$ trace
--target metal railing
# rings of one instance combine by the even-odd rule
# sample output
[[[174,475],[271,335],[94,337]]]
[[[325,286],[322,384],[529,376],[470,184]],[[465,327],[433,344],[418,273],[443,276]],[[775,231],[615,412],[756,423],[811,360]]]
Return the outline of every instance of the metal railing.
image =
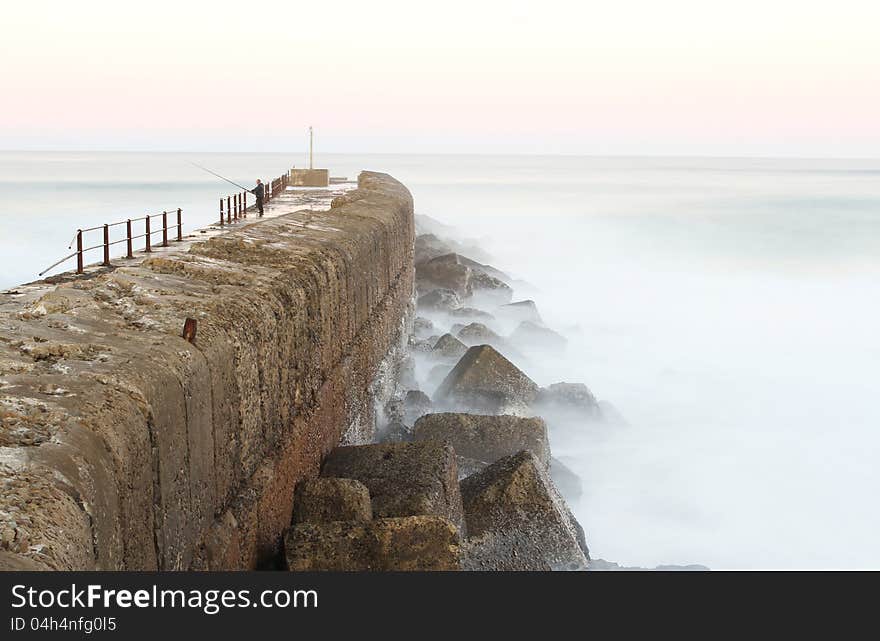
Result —
[[[233,195],[228,195],[219,199],[220,205],[220,217],[219,224],[221,228],[226,224],[231,224],[237,222],[242,218],[246,218],[247,200],[247,190]],[[226,206],[224,210],[224,200]]]
[[[169,230],[177,229],[176,241],[182,241],[182,209],[170,210],[172,215],[176,212],[177,222],[169,226],[168,221],[168,211],[114,223],[106,224],[84,229],[78,229],[68,249],[76,245],[76,250],[57,261],[38,274],[40,277],[75,256],[77,260],[76,274],[84,273],[84,255],[92,250],[103,249],[103,266],[110,266],[110,247],[126,242],[126,258],[133,258],[135,240],[144,238],[144,246],[138,250],[150,253],[155,245],[152,239],[155,234],[162,234],[161,247],[167,247],[169,243]],[[248,192],[246,190],[220,198],[220,226],[232,224],[247,217],[248,210],[252,210],[257,206],[248,204]],[[282,195],[284,191],[290,184],[290,171],[264,185],[264,204]],[[84,245],[84,235],[99,230],[103,230],[103,242],[86,247]],[[126,237],[111,242],[109,228],[126,225]],[[132,232],[132,223],[144,221],[144,232],[135,236]],[[152,230],[151,220],[162,217],[162,227]]]
[[[219,226],[234,224],[240,220],[247,217],[248,210],[254,210],[257,206],[256,202],[249,206],[247,201],[250,191],[245,190],[219,198]],[[263,201],[264,205],[274,198],[280,196],[290,183],[290,176],[288,172],[268,183],[264,182],[264,194]]]
[[[126,258],[133,258],[134,246],[134,241],[141,238],[145,239],[144,246],[139,249],[149,254],[154,246],[168,247],[169,241],[168,231],[176,229],[176,241],[182,241],[182,209],[171,210],[172,215],[176,213],[176,224],[168,225],[168,211],[114,223],[101,225],[85,229],[78,229],[68,249],[72,248],[76,243],[76,250],[57,261],[38,274],[42,276],[47,272],[70,259],[76,256],[77,262],[76,274],[84,273],[84,255],[88,252],[98,249],[103,249],[103,260],[101,265],[110,267],[110,247],[122,243],[126,243]],[[84,235],[99,230],[103,230],[103,242],[84,248]],[[126,237],[110,242],[110,228],[126,225]],[[144,220],[144,232],[140,234],[133,234],[132,224]],[[162,218],[161,228],[151,230],[151,219]],[[161,245],[154,245],[152,238],[156,234],[161,234]]]

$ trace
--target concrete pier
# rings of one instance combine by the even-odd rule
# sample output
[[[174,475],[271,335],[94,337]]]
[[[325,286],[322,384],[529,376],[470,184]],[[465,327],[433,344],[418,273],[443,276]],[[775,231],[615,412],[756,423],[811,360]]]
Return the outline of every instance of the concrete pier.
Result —
[[[141,570],[248,569],[270,562],[280,548],[282,531],[290,522],[294,484],[317,473],[321,458],[340,442],[360,442],[372,436],[377,376],[405,335],[403,324],[413,293],[413,203],[407,188],[385,174],[363,172],[356,190],[338,195],[328,211],[296,210],[295,195],[274,201],[265,218],[193,234],[184,243],[108,268],[90,267],[83,276],[67,275],[20,288],[0,305],[0,568]],[[196,320],[192,343],[181,336],[186,318]]]

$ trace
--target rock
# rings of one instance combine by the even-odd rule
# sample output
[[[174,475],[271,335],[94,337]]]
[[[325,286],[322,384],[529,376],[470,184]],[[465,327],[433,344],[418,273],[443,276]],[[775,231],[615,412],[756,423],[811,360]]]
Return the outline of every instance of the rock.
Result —
[[[416,263],[425,261],[426,256],[433,257],[452,252],[469,256],[477,260],[486,262],[493,259],[477,242],[466,239],[463,243],[453,238],[458,235],[457,230],[453,227],[422,215],[417,214],[415,218],[416,222]],[[431,239],[426,238],[419,240],[419,236],[430,236],[435,237]]]
[[[467,347],[461,340],[448,333],[440,337],[434,345],[432,349],[432,353],[440,358],[449,359],[453,359],[457,362],[467,351]]]
[[[411,441],[411,429],[406,425],[399,421],[393,421],[388,423],[385,427],[380,430],[377,440],[380,443],[407,442]]]
[[[441,363],[431,368],[427,376],[427,383],[433,388],[437,388],[443,381],[453,368],[453,364]]]
[[[454,253],[449,244],[434,234],[429,233],[420,235],[415,238],[415,251],[414,256],[416,265],[422,264],[439,256]]]
[[[625,569],[617,563],[607,561],[603,559],[590,559],[589,570],[594,571],[612,571]]]
[[[597,419],[601,417],[601,412],[595,397],[584,384],[563,382],[553,384],[546,388],[541,389],[533,405],[538,408],[548,408],[557,412],[574,413],[591,418]]]
[[[616,407],[608,401],[600,400],[598,402],[599,412],[604,423],[618,427],[627,427],[629,424]]]
[[[341,478],[317,478],[299,483],[296,488],[293,515],[293,523],[320,523],[334,521],[368,521],[372,519],[372,512],[370,496],[366,486],[356,480]]]
[[[430,353],[433,348],[433,342],[432,344],[428,338],[420,339],[410,335],[408,342],[408,348],[414,352],[425,353]]]
[[[578,540],[578,532],[570,512],[540,462],[529,452],[524,451],[504,458],[460,482],[468,530],[467,568],[472,569],[493,570],[586,570],[589,559]]]
[[[545,468],[550,467],[550,449],[546,425],[542,419],[537,417],[527,418],[508,415],[484,415],[461,413],[433,413],[421,417],[415,424],[412,431],[414,441],[435,441],[449,443],[459,456],[490,463],[523,450],[531,452]]]
[[[506,273],[490,265],[473,260],[462,255],[462,252],[459,252],[459,261],[463,264],[471,268],[474,273],[479,274],[483,274],[506,284],[510,284],[513,279]]]
[[[513,295],[513,290],[508,284],[499,279],[485,273],[476,272],[472,274],[470,281],[470,288],[471,294],[474,298],[487,301],[496,304],[510,303]]]
[[[489,344],[497,347],[503,343],[503,339],[484,324],[478,322],[474,322],[463,327],[457,332],[457,336],[465,345],[469,346],[481,344]]]
[[[434,329],[434,325],[432,321],[423,317],[416,317],[413,322],[413,334],[418,338],[425,338],[433,333]]]
[[[486,468],[489,464],[488,462],[456,455],[457,462],[459,481]]]
[[[442,235],[456,235],[456,229],[452,226],[424,214],[418,213],[414,215],[416,234],[421,235],[427,234]]]
[[[379,519],[368,522],[353,522],[305,523],[294,526],[285,536],[285,550],[287,565],[290,571],[453,571],[461,568],[461,552],[458,532],[453,524],[441,517],[427,515]]]
[[[697,564],[681,565],[659,565],[654,568],[647,568],[631,566],[622,566],[616,562],[612,562],[602,559],[590,559],[589,570],[594,571],[710,571],[709,567]]]
[[[505,303],[511,300],[513,291],[506,281],[508,277],[498,270],[488,265],[484,265],[459,254],[450,252],[416,263],[416,281],[418,289],[444,288],[452,290],[462,297],[467,297],[473,294],[495,303]],[[428,252],[424,250],[420,255],[427,256]]]
[[[521,322],[528,321],[536,324],[543,325],[543,321],[538,311],[536,304],[533,300],[524,300],[510,303],[500,306],[497,311],[501,315],[512,320]]]
[[[567,503],[563,500],[564,511],[570,525],[575,532],[578,545],[582,553],[589,563],[590,555],[585,536],[585,533],[582,527],[575,517]]]
[[[444,403],[450,407],[461,407],[470,408],[483,413],[496,414],[506,410],[521,410],[533,402],[538,395],[538,386],[511,362],[489,345],[479,345],[470,348],[443,381],[434,396],[435,403]],[[521,413],[510,411],[506,413]]]
[[[325,461],[321,473],[322,477],[352,478],[361,481],[369,490],[374,518],[421,515],[434,515],[446,518],[462,531],[464,526],[455,457],[452,448],[441,443],[392,443],[339,447],[333,450]]]
[[[522,321],[511,336],[509,340],[515,345],[522,346],[534,350],[547,350],[560,351],[564,350],[567,344],[567,339],[561,335],[554,331],[531,321]]]
[[[449,312],[450,316],[457,318],[462,318],[470,320],[479,320],[490,321],[494,320],[494,316],[491,314],[482,310],[471,307],[462,307],[458,309],[454,309]]]
[[[436,257],[416,265],[416,285],[421,292],[439,288],[453,291],[460,297],[470,296],[472,292],[471,283],[472,273],[471,269],[460,262],[457,254],[452,253]]]
[[[485,536],[478,539],[468,540],[462,543],[462,569],[468,571],[479,571],[483,572],[496,571],[515,571],[550,572],[554,569],[543,557],[521,558],[522,551],[512,547],[507,539],[503,537]]]
[[[388,423],[395,422],[403,422],[404,418],[404,403],[403,398],[397,397],[393,397],[387,401],[383,408],[384,418]]]
[[[447,311],[461,307],[461,302],[460,298],[454,291],[447,289],[435,289],[421,296],[417,300],[417,308],[439,311]]]
[[[409,425],[413,425],[419,418],[431,412],[432,408],[432,403],[430,397],[422,391],[414,390],[410,390],[406,394],[403,400],[403,411],[404,413],[403,422]]]
[[[559,491],[566,501],[577,501],[582,495],[583,491],[582,480],[578,475],[560,460],[554,457],[550,459],[550,472],[551,478]]]

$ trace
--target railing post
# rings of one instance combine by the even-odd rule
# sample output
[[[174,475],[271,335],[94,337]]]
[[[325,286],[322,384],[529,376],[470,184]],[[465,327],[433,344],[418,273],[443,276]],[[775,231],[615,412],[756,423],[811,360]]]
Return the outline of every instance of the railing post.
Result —
[[[77,250],[77,274],[83,274],[83,254],[82,231],[78,229],[76,238]]]
[[[129,218],[126,223],[127,245],[127,258],[133,258],[132,233],[131,221]]]
[[[231,200],[229,196],[227,196],[227,223],[231,224],[232,220],[231,215],[232,217],[231,206]]]
[[[248,215],[246,214],[247,208],[247,191],[243,192],[243,214],[245,218]]]
[[[104,259],[102,264],[105,266],[110,266],[110,256],[109,233],[109,225],[104,223],[103,230],[104,244],[103,249]]]
[[[234,212],[234,219],[237,223],[239,211],[238,210],[238,199],[237,195],[238,194],[234,195],[232,199]]]
[[[151,238],[150,219],[150,215],[148,214],[145,220],[145,237],[146,241],[145,248],[145,252],[151,253]]]
[[[178,207],[177,212],[177,238],[178,242],[182,241],[183,237],[182,236],[182,209]]]
[[[162,247],[168,247],[167,228],[168,230],[167,221],[167,212],[163,211],[162,217],[163,225],[163,240]]]
[[[224,220],[224,201],[222,197],[220,199],[220,226],[223,227],[225,221]]]

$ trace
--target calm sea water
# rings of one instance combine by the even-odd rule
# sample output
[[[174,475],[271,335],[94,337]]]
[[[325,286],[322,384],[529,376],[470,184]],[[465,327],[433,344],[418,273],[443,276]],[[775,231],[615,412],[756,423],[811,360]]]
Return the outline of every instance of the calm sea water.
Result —
[[[417,211],[456,226],[463,235],[478,238],[499,266],[530,282],[545,319],[570,337],[568,354],[530,362],[528,373],[542,385],[561,380],[586,382],[599,397],[613,402],[630,423],[628,427],[555,426],[552,447],[584,478],[585,494],[574,510],[586,529],[593,555],[626,564],[701,563],[714,567],[879,567],[880,492],[880,371],[880,161],[325,155],[321,160],[337,175],[355,176],[360,168],[388,171],[406,183],[414,193]],[[249,186],[256,177],[273,178],[299,159],[284,154],[0,153],[0,183],[7,200],[0,223],[3,288],[34,279],[41,269],[65,253],[75,228],[181,206],[189,229],[212,222],[225,185],[187,164],[192,159]]]

